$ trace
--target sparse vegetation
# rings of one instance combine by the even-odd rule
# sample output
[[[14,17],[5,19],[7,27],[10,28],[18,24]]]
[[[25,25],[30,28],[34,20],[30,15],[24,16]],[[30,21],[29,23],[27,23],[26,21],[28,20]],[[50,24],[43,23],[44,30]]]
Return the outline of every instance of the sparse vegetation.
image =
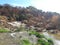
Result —
[[[29,35],[34,35],[39,38],[44,38],[44,35],[41,34],[33,30],[29,32]]]
[[[9,30],[4,28],[0,28],[0,33],[2,33],[11,32]]]
[[[37,31],[30,29],[32,30],[28,30],[28,31],[24,28],[22,27],[20,27],[20,30],[23,31],[23,28],[25,32],[26,30],[29,34],[31,37],[31,35],[35,35],[38,39],[37,41],[37,45],[54,45],[52,40],[48,38],[48,39],[42,34],[38,33],[40,32],[35,32]],[[32,45],[29,41],[28,39],[24,39],[23,41],[22,39],[22,45]]]

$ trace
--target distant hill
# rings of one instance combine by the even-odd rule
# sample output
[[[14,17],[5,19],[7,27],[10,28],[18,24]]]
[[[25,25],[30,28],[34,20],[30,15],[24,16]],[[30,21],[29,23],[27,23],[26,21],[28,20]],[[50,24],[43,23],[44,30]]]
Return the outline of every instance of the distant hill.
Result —
[[[30,6],[25,8],[23,7],[14,7],[8,4],[3,4],[5,5],[0,5],[0,20],[11,21],[20,21],[25,23],[30,26],[31,25],[36,26],[34,27],[38,26],[36,27],[42,27],[46,28],[49,27],[55,27],[59,29],[60,27],[60,14],[55,12],[45,12],[41,10],[34,8],[36,7]],[[49,25],[49,26],[48,27],[48,25]],[[52,26],[50,26],[50,25],[51,25]]]

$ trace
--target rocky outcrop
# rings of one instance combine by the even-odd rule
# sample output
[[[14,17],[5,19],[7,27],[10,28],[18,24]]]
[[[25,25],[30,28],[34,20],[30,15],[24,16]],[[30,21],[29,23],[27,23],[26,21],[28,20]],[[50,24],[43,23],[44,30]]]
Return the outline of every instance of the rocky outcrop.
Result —
[[[14,26],[5,21],[1,20],[0,21],[0,27],[6,28],[12,31],[15,31],[17,28],[17,26]]]
[[[31,42],[29,43],[36,44],[37,42],[37,37],[35,35],[31,35],[31,37],[28,32],[24,31],[23,32],[13,33],[10,34],[11,37],[21,39],[19,40],[27,39]]]

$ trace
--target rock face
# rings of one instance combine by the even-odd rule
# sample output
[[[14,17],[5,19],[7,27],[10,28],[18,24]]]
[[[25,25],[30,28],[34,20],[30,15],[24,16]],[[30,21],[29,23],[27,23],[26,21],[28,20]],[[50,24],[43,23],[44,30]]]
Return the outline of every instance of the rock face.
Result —
[[[37,37],[35,35],[31,35],[31,37],[28,32],[24,31],[24,32],[15,33],[11,33],[10,36],[14,38],[17,38],[21,40],[26,39],[28,39],[30,42],[31,43],[35,45],[37,42]]]
[[[6,23],[8,22],[0,21],[0,27],[6,28],[12,31],[14,31],[18,28],[15,26],[11,26],[13,25]]]

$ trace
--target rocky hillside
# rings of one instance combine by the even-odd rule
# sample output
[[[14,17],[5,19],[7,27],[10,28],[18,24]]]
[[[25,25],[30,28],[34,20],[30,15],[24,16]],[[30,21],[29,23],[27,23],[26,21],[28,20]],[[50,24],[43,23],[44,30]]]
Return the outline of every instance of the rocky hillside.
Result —
[[[5,22],[19,21],[20,21],[28,25],[29,26],[40,27],[48,29],[56,29],[60,30],[60,14],[55,12],[45,12],[41,10],[37,9],[32,6],[26,7],[27,8],[21,7],[14,7],[8,4],[3,4],[5,5],[0,5],[0,20],[5,20]]]

